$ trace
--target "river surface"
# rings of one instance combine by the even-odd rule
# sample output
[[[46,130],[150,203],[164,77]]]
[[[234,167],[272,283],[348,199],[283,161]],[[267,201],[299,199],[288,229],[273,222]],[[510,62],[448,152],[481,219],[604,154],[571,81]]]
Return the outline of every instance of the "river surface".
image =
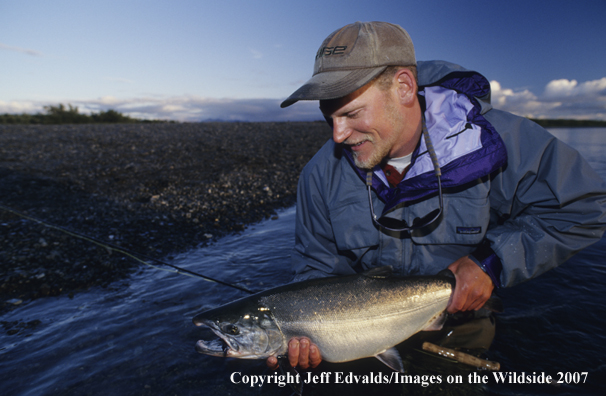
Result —
[[[30,302],[2,316],[0,321],[23,323],[22,330],[16,334],[0,333],[0,393],[6,395],[289,395],[293,389],[272,384],[253,388],[240,381],[254,375],[272,375],[263,361],[228,359],[198,354],[193,348],[203,331],[192,324],[191,319],[196,313],[242,297],[244,293],[219,284],[151,268],[144,268],[126,281],[119,282],[106,289],[95,289],[75,295],[45,298]],[[606,266],[606,239],[602,239],[558,268],[528,282],[499,292],[506,310],[497,316],[496,337],[485,358],[500,362],[502,373],[513,373],[504,384],[469,384],[469,374],[493,378],[491,373],[468,368],[415,350],[402,353],[410,368],[408,374],[421,381],[439,377],[443,383],[398,385],[336,384],[336,373],[363,375],[390,375],[392,371],[372,358],[340,365],[322,365],[331,383],[304,387],[303,394],[490,394],[513,395],[574,394],[606,394]],[[261,290],[287,282],[290,278],[289,259],[294,239],[294,208],[279,212],[279,218],[252,226],[240,234],[226,237],[210,246],[174,257],[173,264],[230,282],[237,282],[254,290]],[[602,177],[606,179],[606,128],[550,129],[552,133],[580,151]],[[552,375],[560,384],[518,384],[521,374]],[[448,378],[462,380],[462,384],[446,385]]]

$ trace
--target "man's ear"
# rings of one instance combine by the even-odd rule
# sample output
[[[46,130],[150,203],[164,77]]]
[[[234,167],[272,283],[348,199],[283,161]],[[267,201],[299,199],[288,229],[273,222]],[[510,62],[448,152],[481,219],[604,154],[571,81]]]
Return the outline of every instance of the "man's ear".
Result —
[[[414,103],[415,98],[416,100],[417,89],[417,85],[413,73],[409,69],[405,68],[400,68],[394,76],[394,83],[396,87],[397,93],[400,103],[404,105],[409,106]]]

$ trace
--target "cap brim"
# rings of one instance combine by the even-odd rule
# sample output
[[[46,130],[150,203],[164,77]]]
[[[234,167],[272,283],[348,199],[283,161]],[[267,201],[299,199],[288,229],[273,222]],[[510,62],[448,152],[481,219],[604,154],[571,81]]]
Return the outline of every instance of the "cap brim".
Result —
[[[315,75],[285,100],[281,104],[281,108],[287,107],[295,103],[300,100],[324,100],[340,98],[349,94],[364,86],[387,68],[387,65],[375,68],[367,68],[351,70],[329,71],[319,73]]]

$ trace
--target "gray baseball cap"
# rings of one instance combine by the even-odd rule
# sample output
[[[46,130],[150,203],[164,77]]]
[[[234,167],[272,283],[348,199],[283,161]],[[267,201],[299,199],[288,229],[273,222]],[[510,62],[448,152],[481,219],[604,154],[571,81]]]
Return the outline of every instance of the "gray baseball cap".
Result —
[[[300,100],[323,100],[340,98],[360,88],[369,82],[390,66],[411,66],[416,65],[414,47],[411,39],[407,32],[400,26],[385,22],[356,22],[335,31],[325,39],[316,54],[313,77],[297,90],[281,104],[282,109],[289,106]]]

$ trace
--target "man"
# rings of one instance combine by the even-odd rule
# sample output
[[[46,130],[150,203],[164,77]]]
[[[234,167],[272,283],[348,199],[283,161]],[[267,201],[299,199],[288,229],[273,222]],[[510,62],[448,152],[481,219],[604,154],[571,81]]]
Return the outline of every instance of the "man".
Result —
[[[447,312],[478,310],[487,301],[495,287],[511,286],[536,276],[558,265],[583,248],[599,240],[604,232],[606,217],[606,184],[575,151],[560,142],[539,126],[523,118],[490,108],[490,84],[482,75],[445,62],[416,62],[412,41],[402,27],[382,22],[361,23],[357,21],[334,32],[324,41],[316,55],[313,77],[281,104],[286,107],[300,100],[319,100],[321,110],[333,130],[333,137],[304,168],[298,187],[296,237],[293,265],[297,281],[314,277],[350,274],[381,265],[391,265],[396,273],[409,275],[434,274],[447,267],[454,273],[457,284]],[[321,352],[307,338],[289,342],[289,359],[292,366],[315,367],[321,360]],[[268,365],[275,366],[276,358],[269,358]]]

